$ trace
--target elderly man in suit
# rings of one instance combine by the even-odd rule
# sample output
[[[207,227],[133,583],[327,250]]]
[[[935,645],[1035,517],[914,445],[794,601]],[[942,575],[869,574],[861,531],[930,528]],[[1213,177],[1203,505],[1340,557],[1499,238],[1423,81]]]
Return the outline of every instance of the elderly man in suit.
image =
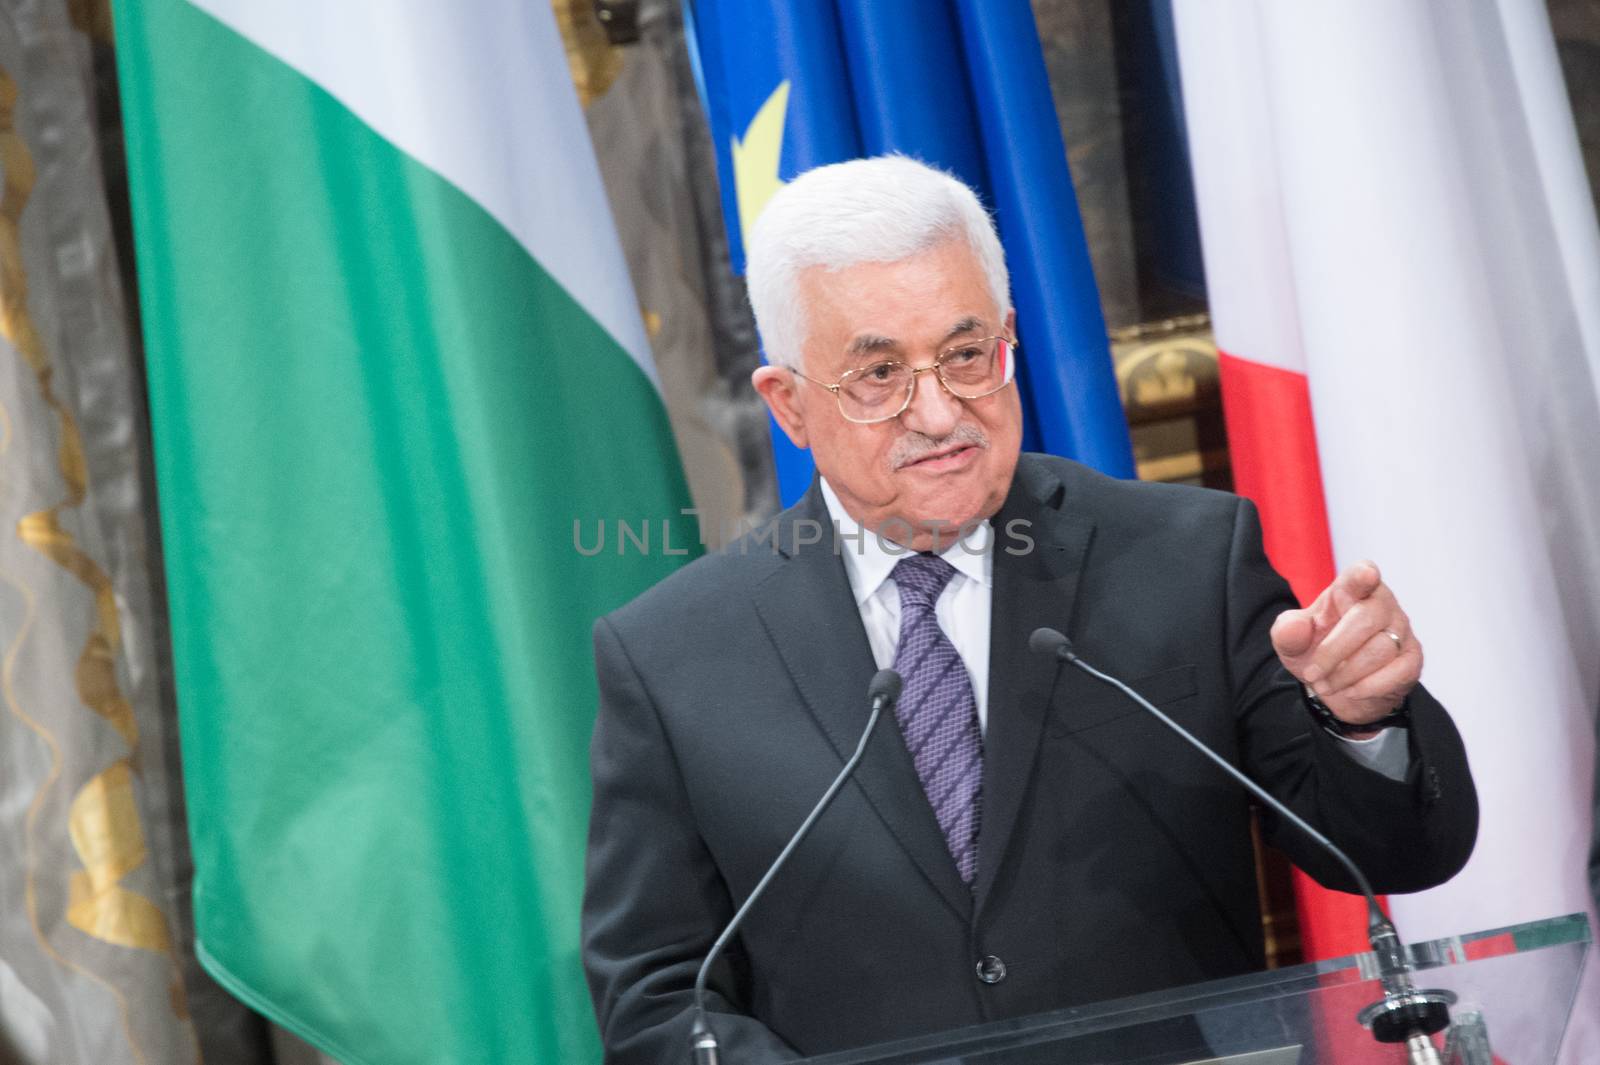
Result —
[[[666,1063],[687,1057],[691,988],[701,957],[854,748],[868,711],[865,689],[876,668],[894,667],[906,680],[894,717],[873,737],[857,774],[762,899],[711,977],[713,1020],[728,1061],[778,1060],[1246,972],[1264,964],[1247,795],[1123,697],[1026,648],[1036,626],[1067,632],[1086,659],[1123,678],[1346,849],[1381,891],[1414,891],[1449,878],[1466,861],[1476,834],[1476,798],[1459,738],[1443,708],[1418,684],[1423,651],[1394,595],[1369,562],[1349,567],[1305,610],[1264,558],[1254,507],[1227,493],[1113,480],[1066,460],[1020,453],[1022,412],[1013,376],[1018,355],[1004,258],[990,219],[964,184],[908,158],[886,157],[815,169],[775,195],[749,240],[749,291],[769,361],[753,381],[786,434],[813,453],[819,477],[805,497],[764,531],[692,564],[595,626],[601,703],[593,744],[594,797],[584,913],[584,958],[609,1061]],[[1325,885],[1352,888],[1335,862],[1269,815],[1264,834]]]

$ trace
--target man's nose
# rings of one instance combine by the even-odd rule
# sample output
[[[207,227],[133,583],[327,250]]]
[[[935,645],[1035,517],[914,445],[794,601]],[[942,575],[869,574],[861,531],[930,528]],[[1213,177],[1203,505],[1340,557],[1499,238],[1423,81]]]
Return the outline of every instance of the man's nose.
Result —
[[[940,439],[952,432],[963,416],[962,401],[945,389],[931,368],[926,372],[917,374],[911,402],[899,419],[905,427],[935,439]]]

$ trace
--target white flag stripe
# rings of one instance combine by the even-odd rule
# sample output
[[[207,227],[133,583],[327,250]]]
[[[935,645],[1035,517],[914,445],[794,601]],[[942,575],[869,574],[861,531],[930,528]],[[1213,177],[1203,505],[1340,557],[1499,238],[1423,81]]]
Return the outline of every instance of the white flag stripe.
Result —
[[[1593,385],[1600,391],[1600,243],[1591,238],[1598,227],[1594,198],[1585,167],[1545,5],[1515,0],[1499,0],[1499,9],[1516,81],[1521,86],[1522,114],[1528,128],[1556,238],[1565,265]]]
[[[462,190],[500,223],[633,358],[653,383],[660,388],[641,318],[628,273],[550,5],[542,0],[462,0],[446,4],[423,0],[189,0],[197,6],[330,93],[381,136]],[[581,158],[564,158],[559,169],[545,165],[550,151],[569,152],[581,144]],[[548,57],[548,62],[530,62],[528,56]]]
[[[1177,4],[1174,14],[1184,63],[1185,98],[1204,97],[1185,108],[1195,186],[1210,310],[1216,342],[1223,352],[1294,372],[1305,373],[1293,277],[1284,267],[1288,256],[1271,129],[1264,54],[1252,0],[1216,0],[1203,5]]]
[[[1221,341],[1225,320],[1255,315],[1256,325],[1228,325],[1241,338],[1267,335],[1296,320],[1309,383],[1335,551],[1340,563],[1375,557],[1400,596],[1429,654],[1424,679],[1453,712],[1468,745],[1484,813],[1477,849],[1463,874],[1439,889],[1391,900],[1403,932],[1415,940],[1594,909],[1584,867],[1591,833],[1596,706],[1600,699],[1600,437],[1595,278],[1600,245],[1543,5],[1537,0],[1466,4],[1395,3],[1391,0],[1178,0],[1177,13],[1208,271]],[[1591,959],[1561,1061],[1600,1061],[1600,969]],[[1244,183],[1277,186],[1282,241],[1261,240],[1262,221],[1241,225],[1235,211],[1273,213],[1273,194],[1239,192]],[[1257,147],[1253,172],[1210,181],[1219,137],[1227,152]],[[1237,83],[1252,61],[1234,53],[1254,41],[1261,82]],[[1270,126],[1252,140],[1227,125],[1263,122]],[[1237,256],[1261,256],[1249,271],[1230,267]],[[1289,280],[1276,287],[1255,280],[1276,270]],[[1280,297],[1294,301],[1293,314],[1265,304]]]

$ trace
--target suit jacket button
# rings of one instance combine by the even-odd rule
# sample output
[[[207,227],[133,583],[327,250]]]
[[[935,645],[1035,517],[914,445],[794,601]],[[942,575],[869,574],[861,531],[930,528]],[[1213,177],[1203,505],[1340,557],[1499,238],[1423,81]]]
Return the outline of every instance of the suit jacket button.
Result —
[[[984,957],[976,963],[975,969],[977,977],[981,982],[991,985],[998,984],[1006,978],[1007,970],[1003,961],[998,956],[990,955]]]

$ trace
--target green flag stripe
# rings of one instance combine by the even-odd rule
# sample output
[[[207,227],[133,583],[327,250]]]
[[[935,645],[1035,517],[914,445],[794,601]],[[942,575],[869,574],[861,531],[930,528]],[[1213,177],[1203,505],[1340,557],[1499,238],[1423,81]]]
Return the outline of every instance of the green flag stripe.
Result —
[[[659,526],[688,502],[660,399],[628,355],[476,203],[377,136],[313,84],[184,3],[147,0],[117,6],[155,444],[196,879],[196,922],[209,967],[241,997],[349,1062],[450,1061],[580,1062],[598,1055],[577,957],[577,918],[587,794],[586,750],[595,697],[588,634],[591,619],[646,587],[679,560],[659,553]],[[573,547],[573,524],[650,519],[656,551],[582,557]],[[680,518],[674,543],[693,538]]]

